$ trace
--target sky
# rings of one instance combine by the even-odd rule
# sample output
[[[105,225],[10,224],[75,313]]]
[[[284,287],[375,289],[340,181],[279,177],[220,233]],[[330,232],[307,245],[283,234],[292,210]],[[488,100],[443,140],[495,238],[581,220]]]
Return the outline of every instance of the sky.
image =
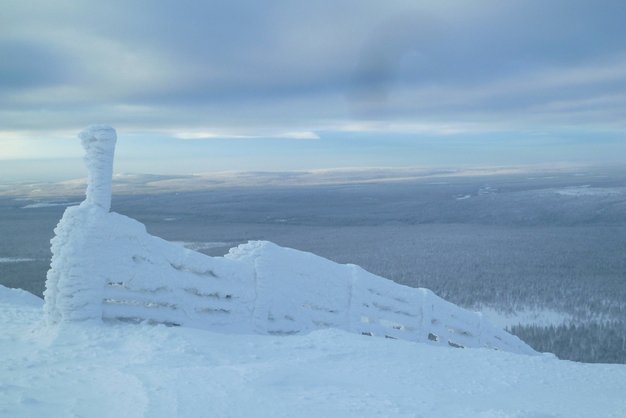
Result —
[[[69,178],[83,175],[77,133],[88,124],[107,123],[118,129],[116,172],[169,173],[203,173],[215,171],[286,170],[344,167],[480,166],[567,163],[621,164],[626,156],[626,2],[622,0],[585,1],[575,0],[376,1],[362,0],[276,1],[191,1],[0,0],[0,179]]]

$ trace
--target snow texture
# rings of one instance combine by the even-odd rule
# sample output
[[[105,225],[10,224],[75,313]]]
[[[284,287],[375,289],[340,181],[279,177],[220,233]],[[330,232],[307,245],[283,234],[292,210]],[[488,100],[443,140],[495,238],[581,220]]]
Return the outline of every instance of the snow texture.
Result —
[[[116,132],[112,127],[104,125],[93,125],[80,132],[79,136],[82,145],[86,152],[84,160],[88,170],[88,183],[85,203],[89,205],[95,205],[107,211],[110,209],[111,197],[112,176],[114,152],[117,137]]]
[[[116,131],[98,125],[80,133],[87,153],[86,161],[90,174],[86,200],[81,205],[67,208],[56,229],[52,244],[52,264],[47,276],[44,308],[47,324],[82,321],[115,321],[142,322],[198,328],[227,333],[257,333],[277,335],[290,335],[326,328],[335,328],[360,334],[421,342],[449,347],[484,347],[519,353],[537,354],[519,339],[492,325],[479,314],[467,311],[438,297],[429,290],[406,287],[372,274],[355,265],[342,265],[312,254],[281,247],[268,242],[256,241],[233,248],[226,257],[210,257],[149,235],[141,223],[119,214],[110,212],[111,171]]]
[[[406,341],[367,337],[334,329],[325,329],[288,337],[252,334],[224,334],[190,328],[124,324],[113,322],[99,326],[78,322],[63,323],[54,327],[42,326],[41,300],[0,286],[0,417],[32,417],[45,418],[68,417],[112,418],[159,417],[398,417],[559,418],[626,417],[626,365],[584,364],[558,360],[550,355],[528,356],[484,349],[461,350],[445,349]]]
[[[22,289],[18,289],[8,288],[0,285],[0,304],[17,304],[25,306],[34,306],[40,308],[43,302],[40,298]]]

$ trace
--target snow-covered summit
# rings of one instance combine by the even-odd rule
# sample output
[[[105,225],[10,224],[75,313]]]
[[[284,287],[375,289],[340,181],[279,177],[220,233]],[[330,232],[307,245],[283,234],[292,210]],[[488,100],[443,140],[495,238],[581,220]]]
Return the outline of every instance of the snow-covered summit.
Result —
[[[492,326],[480,316],[442,300],[428,290],[403,287],[352,265],[341,265],[317,256],[265,242],[252,242],[232,249],[226,257],[208,257],[149,235],[141,223],[86,201],[67,210],[55,231],[52,266],[48,274],[44,311],[40,299],[21,290],[0,288],[0,416],[13,417],[252,417],[511,417],[626,417],[626,365],[579,364],[560,360],[551,355],[516,355],[507,351],[534,353],[523,342]],[[431,345],[454,345],[500,348],[502,350],[445,350]],[[109,197],[100,186],[97,200]],[[394,339],[368,338],[360,334],[386,336]],[[402,339],[430,343],[419,345]],[[107,320],[107,326],[93,326]],[[141,322],[130,326],[123,321]]]
[[[0,416],[13,418],[100,417],[105,418],[168,417],[412,417],[555,418],[624,417],[626,410],[626,365],[584,364],[559,360],[552,356],[528,356],[484,349],[456,350],[381,338],[371,338],[335,329],[323,329],[288,337],[254,334],[227,334],[182,327],[151,326],[147,324],[129,325],[118,322],[96,327],[84,322],[72,322],[53,327],[41,327],[41,301],[0,287]]]
[[[198,328],[226,333],[252,333],[288,335],[328,328],[336,328],[360,334],[421,342],[450,347],[483,347],[528,354],[536,353],[518,338],[493,326],[479,314],[465,310],[442,299],[429,290],[406,287],[372,274],[355,265],[342,265],[312,254],[281,247],[268,242],[251,242],[232,249],[226,257],[209,257],[149,235],[141,223],[119,214],[109,212],[111,193],[111,175],[116,133],[111,127],[93,126],[79,134],[87,153],[86,162],[90,174],[86,200],[81,205],[68,208],[56,228],[52,244],[53,257],[46,283],[44,310],[48,324],[83,321],[110,321],[147,322]]]

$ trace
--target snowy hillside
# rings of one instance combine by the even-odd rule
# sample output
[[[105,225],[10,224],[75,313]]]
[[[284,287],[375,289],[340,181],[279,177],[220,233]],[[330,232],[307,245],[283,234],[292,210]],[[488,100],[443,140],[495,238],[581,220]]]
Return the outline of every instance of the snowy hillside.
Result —
[[[183,417],[202,416],[225,417],[363,417],[374,416],[397,417],[622,417],[626,415],[626,366],[576,363],[558,360],[551,355],[530,356],[483,349],[442,348],[419,343],[368,337],[332,329],[314,331],[305,335],[279,336],[216,333],[190,328],[141,325],[72,323],[50,328],[43,325],[41,300],[18,291],[0,288],[0,417]]]

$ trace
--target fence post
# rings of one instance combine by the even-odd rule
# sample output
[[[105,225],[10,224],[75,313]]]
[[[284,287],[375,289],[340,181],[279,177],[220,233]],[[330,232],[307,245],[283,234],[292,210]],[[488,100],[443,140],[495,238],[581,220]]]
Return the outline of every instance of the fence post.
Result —
[[[88,172],[88,181],[85,200],[86,204],[103,208],[107,213],[110,209],[111,199],[112,177],[113,163],[115,146],[117,137],[116,132],[112,127],[104,125],[92,125],[82,131],[79,135],[83,147],[86,153],[84,159]]]

